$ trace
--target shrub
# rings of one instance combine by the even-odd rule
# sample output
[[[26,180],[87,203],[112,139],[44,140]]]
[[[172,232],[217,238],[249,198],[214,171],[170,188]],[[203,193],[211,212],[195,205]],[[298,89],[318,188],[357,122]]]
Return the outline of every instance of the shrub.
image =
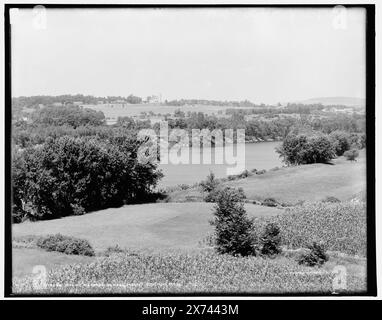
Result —
[[[253,234],[253,220],[247,217],[244,207],[244,193],[229,187],[226,187],[219,192],[216,201],[217,202],[214,213],[215,218],[211,223],[215,228],[215,238],[216,236],[215,247],[219,253],[227,253],[233,255],[247,256],[255,253],[254,239]]]
[[[333,143],[334,148],[337,155],[339,156],[343,155],[345,151],[349,150],[351,146],[351,138],[349,133],[341,131],[332,131],[329,136]]]
[[[85,214],[85,210],[82,206],[75,204],[70,204],[71,207],[73,212],[73,215],[81,215]]]
[[[324,245],[316,242],[312,242],[314,243],[308,247],[310,252],[304,253],[298,258],[298,263],[303,265],[310,266],[320,266],[324,264],[329,258],[326,252]]]
[[[95,138],[78,138],[65,136],[58,139],[49,138],[40,147],[32,147],[15,153],[12,160],[13,214],[15,222],[20,221],[26,216],[35,219],[46,219],[78,214],[110,207],[120,206],[126,203],[139,201],[146,198],[151,192],[161,175],[156,169],[156,165],[151,163],[145,164],[140,163],[137,158],[137,150],[140,144],[134,136],[111,137],[109,143]]]
[[[278,202],[273,198],[267,198],[262,201],[262,205],[272,207],[276,207],[278,206]]]
[[[35,124],[60,126],[63,125],[67,125],[75,128],[81,126],[86,125],[99,126],[105,123],[105,117],[103,112],[94,110],[89,108],[81,108],[78,106],[50,106],[36,111],[31,115]]]
[[[218,180],[215,178],[215,174],[212,172],[210,172],[206,179],[200,183],[200,185],[203,191],[204,192],[208,193],[214,190],[219,184]]]
[[[353,133],[351,134],[350,135],[350,145],[355,147],[357,149],[362,149],[366,147],[366,134],[364,133]]]
[[[217,196],[218,198],[219,192],[222,190],[218,189],[215,189],[204,196],[204,201],[207,202],[216,202]]]
[[[241,179],[246,178],[253,175],[253,173],[247,170],[245,170],[237,176],[239,177],[237,178]]]
[[[274,255],[278,254],[282,251],[281,248],[281,242],[280,229],[278,225],[274,223],[268,223],[265,228],[264,232],[260,238],[261,252],[264,255]]]
[[[218,190],[219,182],[215,177],[214,173],[210,172],[205,181],[202,181],[200,184],[202,190],[205,194],[204,199],[204,201],[209,202],[215,202],[215,200]]]
[[[180,190],[187,190],[192,186],[185,184],[179,184],[178,186]]]
[[[359,153],[357,149],[351,149],[353,150],[349,150],[344,153],[344,157],[345,156],[347,160],[353,161],[357,160],[356,159],[359,155]]]
[[[275,150],[280,154],[280,156],[287,165],[295,165],[317,163],[324,163],[336,157],[333,141],[326,135],[321,133],[317,133],[314,135],[298,134],[300,135],[289,134],[284,140],[281,146]]]
[[[87,240],[71,237],[65,236],[61,234],[56,234],[54,235],[50,235],[43,237],[39,238],[37,242],[37,246],[48,251],[54,251],[61,252],[66,254],[77,255],[94,256],[95,254],[94,250],[90,244]]]
[[[108,257],[109,256],[113,255],[114,254],[118,254],[126,252],[126,250],[120,247],[118,246],[120,245],[114,245],[116,246],[109,247],[104,251],[103,255]]]
[[[258,175],[260,175],[266,173],[266,170],[264,169],[260,170],[259,170],[255,173]]]
[[[339,199],[333,196],[327,196],[326,198],[322,200],[322,202],[335,203],[342,202]]]

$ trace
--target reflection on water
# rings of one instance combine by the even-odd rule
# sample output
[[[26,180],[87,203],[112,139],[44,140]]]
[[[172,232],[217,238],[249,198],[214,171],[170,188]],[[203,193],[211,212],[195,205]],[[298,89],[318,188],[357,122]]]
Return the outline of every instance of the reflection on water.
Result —
[[[210,164],[203,164],[202,160],[200,164],[180,164],[176,165],[172,164],[162,164],[158,166],[162,171],[164,175],[159,184],[160,187],[171,186],[182,184],[193,184],[193,183],[202,181],[211,171],[219,178],[227,177],[227,167],[235,168],[235,165],[227,165],[226,160],[224,164],[217,164],[214,160],[215,151],[213,147],[210,151],[212,160]],[[262,142],[260,143],[251,143],[245,145],[245,168],[250,170],[255,168],[259,170],[264,169],[268,170],[277,166],[282,166],[282,163],[278,155],[275,151],[275,148],[280,145],[280,142]],[[193,150],[190,147],[188,153],[191,160]],[[205,154],[205,150],[198,149],[198,152]],[[233,155],[236,156],[236,149]],[[226,158],[224,155],[224,161]]]

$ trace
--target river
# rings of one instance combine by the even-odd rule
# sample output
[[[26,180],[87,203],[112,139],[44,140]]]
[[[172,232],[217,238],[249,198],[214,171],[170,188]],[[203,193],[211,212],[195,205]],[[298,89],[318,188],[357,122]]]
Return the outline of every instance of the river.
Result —
[[[218,164],[214,163],[215,148],[211,148],[212,160],[212,164],[180,164],[176,165],[172,164],[160,164],[159,167],[162,171],[164,175],[159,184],[159,187],[175,186],[181,184],[191,184],[202,181],[208,175],[211,170],[217,178],[227,177],[227,168],[232,168],[236,166],[232,165],[227,165],[225,156],[223,162],[226,164]],[[268,170],[277,166],[282,166],[282,163],[278,155],[275,151],[275,148],[280,145],[280,142],[261,142],[257,143],[249,143],[245,145],[245,169],[250,170],[257,168],[259,170],[264,169]],[[190,147],[189,149],[190,155],[192,151]]]

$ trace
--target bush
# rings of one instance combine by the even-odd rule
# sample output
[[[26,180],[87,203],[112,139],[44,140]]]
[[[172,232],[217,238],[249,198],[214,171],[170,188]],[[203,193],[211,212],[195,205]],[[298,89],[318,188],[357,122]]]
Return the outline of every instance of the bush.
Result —
[[[350,149],[351,145],[351,137],[349,133],[341,131],[332,131],[329,136],[333,143],[334,149],[335,149],[336,155],[340,156],[344,154],[344,152]]]
[[[314,135],[298,134],[300,135],[289,134],[284,140],[280,148],[275,149],[280,155],[285,163],[289,165],[295,165],[317,163],[325,163],[332,159],[336,156],[333,142],[326,134],[318,133]]]
[[[200,184],[202,190],[205,194],[204,199],[204,201],[209,202],[215,202],[215,200],[218,190],[219,182],[215,177],[214,173],[210,172],[205,181],[202,181]]]
[[[267,198],[262,201],[262,205],[272,207],[276,207],[278,206],[278,202],[273,198]]]
[[[205,196],[204,201],[209,202],[213,202],[215,203],[219,197],[221,192],[222,192],[222,188],[218,187],[212,191]],[[237,190],[238,194],[239,193],[243,200],[246,198],[243,188],[239,187]]]
[[[94,250],[90,244],[87,240],[71,237],[65,236],[61,234],[56,234],[54,235],[50,235],[43,237],[39,238],[37,242],[37,246],[48,251],[54,251],[61,252],[66,254],[77,255],[94,256],[95,254]]]
[[[357,149],[362,149],[366,147],[366,134],[364,133],[354,133],[350,134],[350,145]]]
[[[247,170],[244,170],[243,172],[237,175],[239,179],[243,179],[253,175],[253,173]]]
[[[345,156],[347,160],[354,161],[356,161],[356,159],[359,155],[359,154],[358,150],[354,149],[350,150],[349,150],[344,153],[344,157]]]
[[[72,208],[73,214],[74,215],[81,215],[85,214],[85,210],[82,206],[75,204],[70,204]]]
[[[321,201],[323,202],[333,203],[337,203],[342,202],[339,199],[333,196],[327,196],[326,198]]]
[[[192,186],[185,184],[179,184],[178,187],[180,190],[187,190]]]
[[[274,223],[268,223],[265,228],[264,232],[260,238],[261,252],[264,255],[275,255],[281,253],[281,242],[280,229],[278,225]]]
[[[145,164],[140,163],[137,158],[137,151],[139,143],[134,136],[127,136],[104,141],[94,138],[78,138],[66,136],[57,139],[49,138],[41,146],[28,148],[23,151],[16,151],[13,156],[12,169],[12,180],[14,209],[12,213],[15,222],[21,221],[23,217],[28,217],[33,220],[54,218],[87,212],[112,207],[116,207],[131,202],[138,202],[149,195],[161,176],[160,172],[156,171],[156,165],[151,163]]]
[[[221,190],[217,188],[217,189],[214,190],[210,192],[204,196],[204,201],[207,202],[216,202],[217,196],[218,198],[219,193]]]
[[[124,249],[118,246],[118,245],[114,245],[116,246],[109,247],[104,251],[103,255],[108,257],[114,254],[120,254],[126,252],[126,249]]]
[[[34,124],[45,125],[50,125],[59,126],[66,125],[70,126],[74,128],[85,125],[98,126],[105,124],[105,117],[103,112],[94,110],[89,108],[80,108],[79,106],[75,106],[51,106],[35,111],[32,115],[33,120]]]
[[[200,183],[200,185],[203,191],[204,192],[208,193],[214,190],[219,184],[218,180],[215,178],[215,174],[212,172],[210,172],[206,179]]]
[[[247,217],[244,207],[244,193],[229,187],[226,187],[219,192],[216,201],[217,202],[214,213],[215,218],[211,223],[215,228],[215,238],[216,236],[215,247],[219,253],[227,253],[233,255],[238,255],[245,256],[255,254],[255,250],[253,233],[253,220]]]
[[[264,169],[256,171],[256,174],[259,175],[266,173],[266,171],[267,170]]]
[[[306,253],[303,253],[298,259],[298,263],[303,265],[310,266],[320,266],[324,264],[325,262],[329,260],[329,258],[326,252],[324,245],[316,242],[312,242],[314,243],[308,247],[310,251]]]

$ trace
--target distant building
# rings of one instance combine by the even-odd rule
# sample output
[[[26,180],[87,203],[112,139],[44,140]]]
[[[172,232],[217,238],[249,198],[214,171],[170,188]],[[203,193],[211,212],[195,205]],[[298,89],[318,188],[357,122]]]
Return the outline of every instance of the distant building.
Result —
[[[83,105],[83,102],[81,101],[74,101],[73,104],[74,105],[78,106]]]
[[[64,104],[60,102],[54,102],[52,105],[56,107],[61,106]]]
[[[153,96],[148,96],[146,100],[147,103],[160,103],[160,98],[159,96],[151,95]]]

